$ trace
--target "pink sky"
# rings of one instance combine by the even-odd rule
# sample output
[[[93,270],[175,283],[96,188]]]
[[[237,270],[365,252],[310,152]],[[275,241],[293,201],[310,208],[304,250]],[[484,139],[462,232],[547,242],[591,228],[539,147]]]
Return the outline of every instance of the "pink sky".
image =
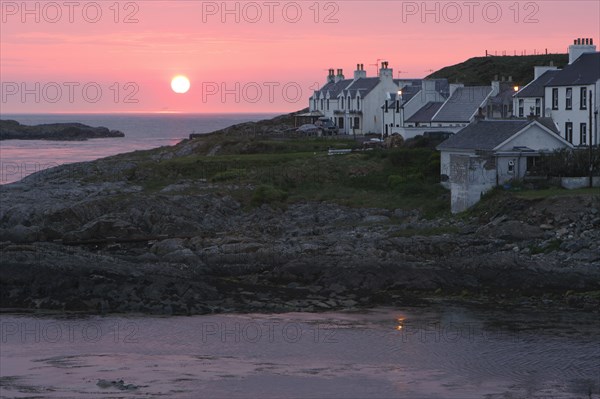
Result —
[[[285,112],[305,108],[312,90],[323,84],[328,68],[343,68],[346,76],[351,77],[357,63],[363,63],[369,76],[374,76],[376,59],[387,60],[396,77],[423,77],[433,70],[491,52],[565,52],[574,38],[591,37],[596,44],[600,39],[600,3],[596,1],[539,1],[535,2],[495,1],[419,2],[403,1],[339,1],[335,2],[287,1],[227,2],[228,14],[220,1],[97,1],[74,1],[70,7],[64,2],[27,2],[2,0],[1,49],[2,113],[89,112]],[[179,73],[188,76],[193,86],[187,94],[174,94],[170,87],[170,79]],[[223,98],[222,89],[229,90]]]

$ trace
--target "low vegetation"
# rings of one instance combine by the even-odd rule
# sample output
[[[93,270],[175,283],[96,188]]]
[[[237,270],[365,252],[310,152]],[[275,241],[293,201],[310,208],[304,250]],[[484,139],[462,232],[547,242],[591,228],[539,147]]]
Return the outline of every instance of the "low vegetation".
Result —
[[[391,209],[420,209],[426,216],[433,217],[449,212],[449,192],[439,185],[440,154],[432,147],[433,143],[421,140],[409,141],[401,148],[358,151],[342,155],[328,155],[328,148],[345,149],[359,149],[363,146],[354,140],[339,137],[321,138],[283,139],[229,134],[225,135],[211,135],[182,143],[172,148],[162,150],[161,157],[158,150],[142,151],[128,155],[129,161],[136,166],[124,172],[125,176],[118,176],[143,187],[148,191],[159,191],[170,185],[185,182],[204,182],[213,186],[216,191],[233,196],[247,206],[259,206],[264,203],[283,205],[301,201],[329,201],[353,207],[381,207]],[[165,156],[165,152],[174,154],[185,146],[192,149],[190,154],[182,156]],[[106,175],[89,177],[93,179],[106,179]],[[193,189],[186,192],[193,195]]]
[[[523,85],[533,81],[533,77],[534,66],[555,64],[553,65],[559,68],[564,67],[568,62],[568,54],[545,54],[543,55],[517,56],[507,55],[503,56],[473,57],[464,62],[441,69],[426,77],[429,78],[446,78],[450,83],[459,82],[469,85],[489,85],[494,78],[511,77],[516,84]]]

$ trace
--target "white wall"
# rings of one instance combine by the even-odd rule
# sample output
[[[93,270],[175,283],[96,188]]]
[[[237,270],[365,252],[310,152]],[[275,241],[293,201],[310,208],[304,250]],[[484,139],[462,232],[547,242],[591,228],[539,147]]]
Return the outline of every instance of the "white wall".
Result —
[[[491,168],[489,164],[492,160],[488,158],[455,154],[450,154],[450,177],[451,199],[451,209],[452,213],[456,213],[461,212],[478,202],[483,194],[493,188],[496,184],[496,172],[495,168]]]
[[[573,122],[573,139],[572,143],[577,146],[580,145],[580,124],[583,123],[589,124],[589,109],[580,110],[580,88],[585,87],[587,91],[592,90],[592,97],[593,99],[592,110],[596,109],[599,97],[597,86],[600,88],[599,82],[595,84],[584,86],[568,86],[573,91],[572,100],[572,110],[565,109],[565,102],[567,87],[562,86],[558,87],[558,110],[552,110],[552,90],[554,88],[550,86],[545,88],[545,107],[551,110],[551,116],[557,125],[562,137],[565,138],[565,122]],[[588,142],[589,145],[589,137]]]
[[[556,149],[565,148],[565,144],[560,140],[558,136],[553,133],[549,133],[537,124],[528,125],[528,128],[515,136],[509,141],[496,148],[497,152],[511,151],[515,147],[527,147],[535,151],[551,151]]]

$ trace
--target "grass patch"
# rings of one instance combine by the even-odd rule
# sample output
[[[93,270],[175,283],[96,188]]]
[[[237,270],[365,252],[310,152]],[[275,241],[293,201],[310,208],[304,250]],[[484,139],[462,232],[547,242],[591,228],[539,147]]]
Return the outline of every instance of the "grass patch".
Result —
[[[162,156],[159,150],[141,152],[128,156],[135,167],[127,171],[126,181],[140,185],[148,192],[156,192],[169,185],[181,182],[202,180],[211,182],[216,192],[233,195],[247,205],[259,205],[265,203],[290,203],[298,201],[326,201],[354,207],[377,207],[391,209],[420,209],[424,216],[431,217],[449,213],[449,193],[439,185],[439,153],[431,148],[410,148],[384,149],[333,156],[327,155],[327,148],[352,148],[358,144],[351,139],[338,138],[272,139],[224,136],[213,135],[186,156]],[[102,180],[115,177],[100,173],[93,177]],[[220,146],[220,150],[212,156],[205,155],[216,146]],[[257,187],[254,193],[245,187]],[[173,153],[179,150],[175,147],[168,153]]]
[[[533,255],[543,253],[548,253],[559,250],[563,240],[555,239],[547,243],[546,245],[542,246],[535,245],[533,244],[529,246],[530,252]]]
[[[514,194],[517,198],[530,199],[543,199],[558,196],[567,196],[590,195],[600,195],[600,188],[583,188],[581,189],[569,190],[557,187],[550,188],[541,190],[527,190],[518,192]]]

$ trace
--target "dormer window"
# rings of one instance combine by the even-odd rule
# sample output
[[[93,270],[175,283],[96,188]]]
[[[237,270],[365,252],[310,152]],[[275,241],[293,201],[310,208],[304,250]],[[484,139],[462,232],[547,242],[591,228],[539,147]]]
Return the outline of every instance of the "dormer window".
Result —
[[[349,95],[347,98],[347,107],[350,111],[351,105],[351,99]]]
[[[358,110],[360,110],[360,97],[357,97],[356,101],[357,109]]]

